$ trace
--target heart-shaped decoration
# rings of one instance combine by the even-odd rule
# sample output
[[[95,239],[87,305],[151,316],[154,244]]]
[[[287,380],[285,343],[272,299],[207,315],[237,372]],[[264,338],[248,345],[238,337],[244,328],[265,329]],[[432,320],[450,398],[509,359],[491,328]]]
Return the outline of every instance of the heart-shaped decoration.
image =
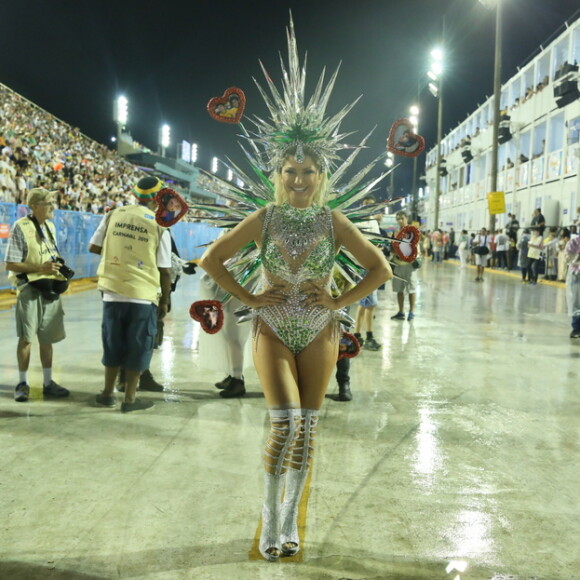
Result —
[[[347,332],[343,332],[339,344],[339,351],[337,360],[341,360],[343,358],[353,358],[357,356],[360,352],[360,344],[357,339],[354,335]]]
[[[222,328],[224,316],[221,302],[214,300],[203,300],[192,303],[189,311],[191,318],[199,322],[206,333],[211,334],[215,334]]]
[[[155,213],[155,219],[158,224],[163,227],[170,227],[176,223],[187,213],[189,209],[188,205],[182,197],[171,188],[163,188],[157,192],[155,199],[157,205],[157,209]]]
[[[246,99],[244,91],[236,87],[230,87],[224,93],[222,97],[214,97],[207,103],[207,110],[211,117],[218,121],[228,123],[239,123],[243,115],[246,103]]]
[[[407,118],[397,120],[392,126],[389,133],[387,141],[387,149],[394,154],[410,157],[415,157],[421,154],[425,148],[425,141],[423,137],[413,132],[413,124]]]
[[[414,262],[417,257],[418,251],[418,245],[421,237],[421,233],[415,226],[407,225],[402,228],[395,236],[398,241],[393,241],[392,246],[395,253],[401,260],[410,263]]]

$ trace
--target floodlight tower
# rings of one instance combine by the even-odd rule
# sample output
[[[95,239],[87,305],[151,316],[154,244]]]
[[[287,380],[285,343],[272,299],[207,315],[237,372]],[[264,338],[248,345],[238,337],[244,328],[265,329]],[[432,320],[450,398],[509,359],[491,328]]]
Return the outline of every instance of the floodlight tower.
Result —
[[[413,161],[412,195],[411,215],[411,219],[417,221],[419,217],[418,214],[418,200],[417,177],[417,172],[418,156],[414,156]],[[410,114],[409,119],[413,127],[414,134],[419,135],[419,115],[420,111],[418,106],[412,105],[409,110]]]
[[[494,107],[492,139],[491,174],[491,192],[497,191],[498,157],[500,112],[501,88],[501,72],[502,50],[502,12],[501,8],[502,0],[479,0],[481,4],[488,8],[495,8],[496,12],[495,33],[494,72]],[[495,233],[495,215],[490,213],[489,226],[490,233]]]
[[[126,127],[128,120],[128,99],[123,95],[121,95],[115,99],[114,104],[114,120],[117,126],[117,151],[119,151],[121,140],[121,136],[123,132]]]
[[[435,212],[433,229],[439,228],[440,185],[441,171],[441,149],[442,133],[443,111],[443,50],[440,48],[436,48],[431,51],[431,67],[427,74],[430,79],[428,86],[429,90],[438,100],[437,132],[436,169],[435,194]]]
[[[169,125],[165,124],[160,128],[159,135],[159,143],[161,147],[161,154],[164,158],[166,154],[166,149],[171,145],[170,136],[170,129]]]
[[[394,195],[394,171],[391,171],[390,176],[390,180],[388,188],[388,198],[391,199]],[[388,169],[392,169],[394,162],[394,155],[391,151],[387,151],[387,156],[385,160],[385,165]]]

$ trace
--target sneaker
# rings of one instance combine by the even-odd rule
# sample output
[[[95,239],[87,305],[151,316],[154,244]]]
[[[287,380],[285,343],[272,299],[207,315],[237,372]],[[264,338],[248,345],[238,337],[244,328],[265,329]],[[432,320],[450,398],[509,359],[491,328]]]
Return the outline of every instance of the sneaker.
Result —
[[[392,316],[391,317],[392,320],[405,320],[405,316],[404,312],[400,311],[398,313]]]
[[[570,333],[570,338],[580,338],[580,330],[572,330],[571,335]],[[18,400],[17,398],[16,400]]]
[[[355,333],[354,335],[358,342],[360,347],[362,348],[364,344],[365,341],[359,333]]]
[[[228,387],[220,392],[220,396],[223,398],[233,398],[240,397],[244,396],[246,392],[245,387],[245,383],[243,379],[239,379],[232,377]]]
[[[121,403],[121,412],[126,413],[135,411],[146,410],[151,408],[155,405],[153,401],[147,401],[139,399],[135,399],[135,401],[131,403],[125,402]]]
[[[51,380],[51,382],[43,387],[43,395],[46,397],[50,397],[59,398],[66,397],[70,395],[70,391],[56,383],[56,382]]]
[[[221,381],[215,383],[215,387],[219,389],[227,389],[233,379],[234,378],[230,375],[229,375]]]
[[[26,382],[22,382],[17,385],[15,389],[14,398],[16,402],[27,402],[29,399],[30,386]]]
[[[139,390],[145,391],[156,392],[160,392],[164,391],[164,386],[156,381],[155,380],[150,370],[146,368],[146,370],[142,372],[140,377],[138,386]]]
[[[376,342],[375,338],[370,338],[365,341],[365,349],[368,350],[372,351],[376,351],[380,349],[382,345]]]
[[[95,402],[98,406],[102,406],[111,408],[116,406],[116,398],[113,396],[101,393],[95,396]]]
[[[413,312],[409,312],[408,317],[407,315],[407,320],[410,321],[414,320],[415,316]]]

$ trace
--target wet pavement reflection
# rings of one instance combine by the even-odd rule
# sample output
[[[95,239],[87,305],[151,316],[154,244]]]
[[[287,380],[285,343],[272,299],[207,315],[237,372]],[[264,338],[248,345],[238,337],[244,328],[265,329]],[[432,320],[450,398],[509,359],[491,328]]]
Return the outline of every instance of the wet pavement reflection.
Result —
[[[150,412],[130,416],[89,404],[102,386],[99,295],[95,290],[64,297],[68,338],[55,348],[55,379],[72,390],[70,401],[42,401],[38,355],[33,347],[30,402],[22,405],[11,400],[16,377],[13,311],[1,312],[0,441],[3,451],[0,461],[2,544],[0,579],[55,578],[239,579],[392,580],[561,580],[580,579],[580,510],[578,496],[580,436],[579,341],[570,341],[563,286],[522,285],[518,277],[487,271],[483,285],[474,283],[474,269],[427,263],[420,271],[417,317],[413,322],[389,320],[397,308],[390,288],[380,294],[374,331],[383,348],[376,352],[364,351],[351,364],[352,403],[327,400],[322,410],[307,512],[302,517],[304,549],[299,558],[269,564],[253,556],[252,545],[258,527],[261,502],[261,448],[267,428],[264,400],[252,368],[245,369],[247,394],[243,399],[221,400],[213,384],[225,374],[209,369],[199,356],[199,328],[187,315],[188,306],[198,296],[198,276],[180,281],[165,328],[164,342],[153,358],[152,371],[166,391],[142,395],[157,402]],[[328,393],[337,392],[333,379]]]

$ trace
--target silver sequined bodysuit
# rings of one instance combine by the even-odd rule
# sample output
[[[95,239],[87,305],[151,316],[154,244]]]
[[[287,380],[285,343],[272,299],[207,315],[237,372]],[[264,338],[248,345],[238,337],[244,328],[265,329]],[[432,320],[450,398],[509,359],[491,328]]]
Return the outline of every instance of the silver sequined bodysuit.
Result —
[[[305,300],[313,289],[311,282],[321,287],[329,288],[334,264],[334,236],[331,213],[328,207],[313,206],[305,209],[295,208],[288,204],[278,206],[272,205],[267,208],[263,229],[261,253],[263,274],[262,283],[264,289],[279,285],[287,298],[285,302],[260,308],[257,312],[258,319],[266,323],[294,354],[299,354],[335,317],[334,311],[318,305],[306,305]]]

